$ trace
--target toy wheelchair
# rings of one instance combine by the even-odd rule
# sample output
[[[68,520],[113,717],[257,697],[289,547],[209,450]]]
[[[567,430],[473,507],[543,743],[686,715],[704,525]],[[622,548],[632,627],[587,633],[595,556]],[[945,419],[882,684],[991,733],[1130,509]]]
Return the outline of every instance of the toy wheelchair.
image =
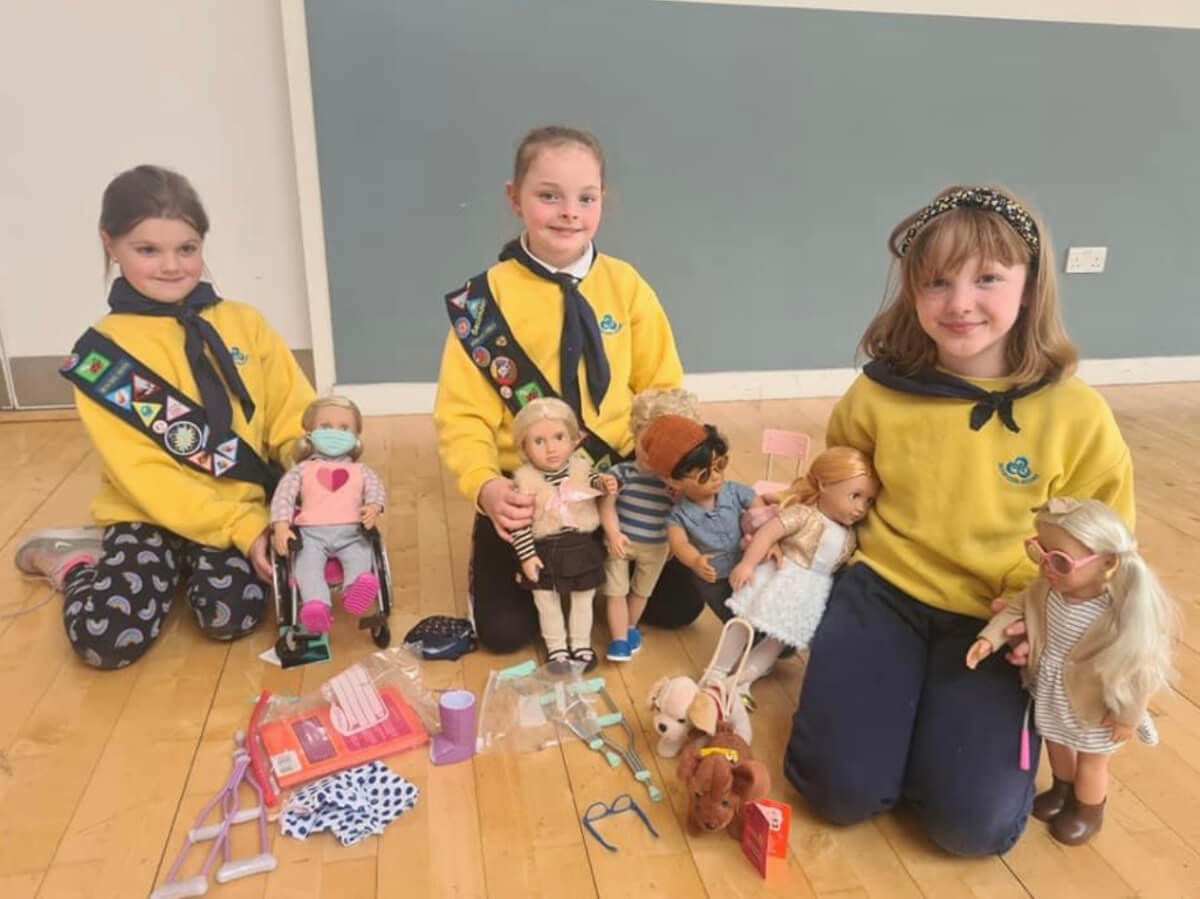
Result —
[[[299,621],[300,598],[298,585],[291,572],[291,562],[302,544],[298,533],[288,544],[288,557],[281,557],[271,548],[270,553],[273,576],[273,588],[279,633],[275,649],[283,668],[329,659],[328,634],[311,634]],[[375,645],[384,649],[390,644],[391,634],[388,620],[392,609],[392,584],[389,564],[382,536],[379,530],[362,528],[363,533],[370,542],[372,554],[372,571],[379,583],[374,609],[358,619],[358,629],[369,629]],[[325,574],[327,583],[333,588],[342,587],[342,567],[335,558],[326,561]]]

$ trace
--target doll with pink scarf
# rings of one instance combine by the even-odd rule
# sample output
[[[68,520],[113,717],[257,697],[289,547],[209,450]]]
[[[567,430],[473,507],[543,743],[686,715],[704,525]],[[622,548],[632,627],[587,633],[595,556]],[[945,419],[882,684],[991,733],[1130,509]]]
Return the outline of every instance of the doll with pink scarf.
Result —
[[[585,672],[595,667],[597,657],[590,644],[595,590],[605,583],[606,550],[597,533],[601,520],[598,496],[618,489],[615,477],[594,472],[587,458],[575,452],[581,438],[578,420],[569,405],[555,397],[531,400],[514,418],[512,430],[514,444],[525,463],[512,476],[517,491],[534,496],[533,524],[513,532],[513,544],[521,564],[520,582],[531,589],[550,663],[564,665],[570,660],[583,663]],[[563,612],[563,596],[570,595],[569,621]]]
[[[294,453],[297,464],[284,475],[274,493],[271,508],[272,545],[278,555],[287,557],[298,531],[301,538],[292,569],[301,595],[300,622],[310,633],[326,633],[332,625],[330,590],[325,575],[326,561],[336,557],[343,570],[343,606],[351,615],[362,616],[372,609],[380,584],[372,570],[373,552],[365,531],[373,529],[385,503],[385,490],[375,471],[358,461],[363,449],[361,440],[362,416],[356,405],[346,397],[327,396],[310,403],[301,420],[307,435],[298,441]]]

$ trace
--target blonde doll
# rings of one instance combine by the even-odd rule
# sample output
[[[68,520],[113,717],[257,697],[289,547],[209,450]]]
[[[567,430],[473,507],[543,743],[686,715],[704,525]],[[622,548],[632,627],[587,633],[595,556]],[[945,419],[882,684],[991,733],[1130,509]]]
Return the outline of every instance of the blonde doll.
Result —
[[[332,625],[330,594],[324,567],[329,558],[337,558],[343,568],[343,605],[347,612],[360,617],[371,609],[380,585],[372,570],[372,549],[363,529],[373,529],[385,503],[385,491],[379,478],[368,466],[357,461],[362,452],[362,416],[354,402],[342,396],[330,396],[316,399],[305,410],[301,421],[307,435],[298,441],[294,455],[298,463],[283,476],[274,494],[271,507],[272,545],[279,556],[289,555],[289,541],[297,536],[291,525],[296,525],[302,538],[292,569],[301,595],[300,622],[311,633],[326,633]]]
[[[743,689],[768,671],[785,648],[806,649],[823,614],[831,590],[833,574],[857,548],[853,526],[865,517],[880,487],[869,457],[856,449],[842,446],[827,449],[814,458],[807,472],[783,493],[777,514],[757,529],[740,562],[732,569],[729,582],[734,591],[725,604],[766,636],[751,652],[738,682]],[[783,554],[777,565],[765,560],[777,543]]]
[[[1154,745],[1158,738],[1146,709],[1150,696],[1167,684],[1172,674],[1170,654],[1176,623],[1173,605],[1137,551],[1136,540],[1114,511],[1099,501],[1064,498],[1053,498],[1036,510],[1036,536],[1026,540],[1027,553],[1040,567],[1040,576],[988,623],[968,652],[965,663],[972,669],[1005,642],[1004,629],[1017,620],[1025,620],[1030,647],[1024,682],[1033,694],[1036,727],[1046,741],[1054,785],[1034,799],[1033,816],[1050,823],[1051,835],[1070,846],[1084,843],[1101,829],[1107,790],[1108,756],[1135,733],[1145,743]]]
[[[666,415],[679,415],[699,422],[698,398],[689,391],[652,389],[638,394],[633,400],[630,423],[635,443],[635,459],[615,464],[608,472],[616,479],[618,491],[601,499],[601,520],[608,552],[604,592],[611,637],[606,656],[610,661],[628,661],[641,649],[642,639],[637,625],[668,559],[667,520],[675,499],[665,481],[651,470],[647,454],[641,443],[642,436],[653,422]]]
[[[589,461],[575,453],[581,439],[578,421],[570,406],[560,399],[541,398],[531,401],[515,416],[512,427],[514,444],[525,463],[514,473],[513,482],[518,492],[534,496],[533,524],[513,531],[513,545],[520,562],[519,582],[532,590],[549,664],[563,665],[569,660],[583,663],[586,671],[596,667],[596,655],[590,645],[594,591],[605,582],[605,548],[595,533],[601,524],[597,496],[617,490],[615,477],[593,473]],[[569,633],[559,596],[570,593]]]

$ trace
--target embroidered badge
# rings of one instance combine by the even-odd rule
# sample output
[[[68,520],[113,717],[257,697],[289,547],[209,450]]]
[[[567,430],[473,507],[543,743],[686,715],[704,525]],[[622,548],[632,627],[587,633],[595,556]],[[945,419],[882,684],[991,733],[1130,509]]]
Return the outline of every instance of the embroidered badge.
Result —
[[[216,447],[216,453],[232,461],[236,461],[238,446],[238,438],[234,437],[223,442]]]
[[[601,332],[608,335],[612,335],[618,333],[621,329],[622,325],[613,318],[611,314],[605,314],[599,323],[599,328]]]
[[[165,444],[168,450],[178,456],[189,456],[196,452],[203,444],[202,435],[200,429],[196,424],[186,421],[178,421],[169,426],[165,435]]]
[[[484,321],[480,318],[476,323],[472,333],[474,334],[470,342],[473,347],[481,344],[492,334],[497,330],[498,326],[497,321],[489,321],[481,330],[479,326]]]
[[[132,408],[132,393],[130,387],[125,386],[109,392],[106,396],[107,400],[119,408],[128,410]]]
[[[490,371],[493,381],[502,386],[510,386],[515,383],[518,376],[518,368],[511,358],[504,356],[497,356],[491,362]]]
[[[209,453],[202,451],[188,457],[189,461],[196,466],[208,472],[212,472],[211,457]]]
[[[92,351],[80,362],[74,371],[78,376],[90,383],[95,383],[111,365],[111,360],[96,351]]]
[[[179,402],[172,397],[168,397],[166,405],[166,417],[169,422],[186,415],[190,412],[190,408],[184,404]]]
[[[146,399],[161,390],[160,386],[134,373],[132,376],[133,391],[135,400],[140,401]]]
[[[238,346],[232,346],[230,349],[230,355],[237,366],[241,367],[248,363],[249,358]]]
[[[1011,483],[1019,485],[1030,485],[1038,479],[1038,474],[1032,470],[1030,460],[1024,456],[1017,456],[1011,461],[998,463],[998,468],[1002,476]]]
[[[147,427],[151,427],[163,407],[162,403],[153,403],[139,402],[134,406],[134,410]]]
[[[507,344],[507,338],[503,335],[496,337],[495,346],[501,348],[505,347]]]
[[[484,298],[469,298],[466,302],[467,311],[472,321],[478,321],[485,303]]]
[[[161,435],[165,433],[168,427],[167,421],[159,419],[161,420],[154,421],[151,428],[154,433]]]
[[[482,368],[486,368],[491,360],[490,352],[486,348],[481,346],[475,348],[472,352],[472,358],[476,365]]]
[[[511,398],[513,394],[512,388],[506,385],[500,387],[499,390],[500,395],[506,400]]]
[[[516,389],[515,395],[521,407],[525,407],[531,400],[544,396],[536,382],[529,382]]]
[[[465,317],[460,317],[454,321],[454,328],[456,333],[460,339],[465,338],[471,333],[471,323],[469,319]]]
[[[449,298],[449,302],[456,308],[461,309],[459,310],[465,309],[468,291],[465,287],[461,292]]]
[[[64,373],[73,370],[79,363],[79,358],[77,354],[72,353],[66,357],[60,366],[60,372]]]

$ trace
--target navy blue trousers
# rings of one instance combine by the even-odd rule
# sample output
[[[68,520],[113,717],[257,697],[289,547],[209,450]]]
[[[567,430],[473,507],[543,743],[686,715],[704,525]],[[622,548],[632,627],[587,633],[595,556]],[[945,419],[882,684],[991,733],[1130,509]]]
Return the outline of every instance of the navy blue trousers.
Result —
[[[824,616],[815,634],[785,759],[785,775],[818,814],[836,824],[851,824],[892,808],[903,798],[914,808],[930,838],[948,852],[968,857],[1003,853],[1016,842],[1023,830],[1032,806],[1035,772],[1019,768],[1020,731],[1027,700],[1016,669],[997,652],[972,672],[965,667],[965,654],[982,626],[981,620],[932,608],[899,591],[864,564],[856,564],[837,578]],[[1030,757],[1038,759],[1039,744],[1035,735]]]

